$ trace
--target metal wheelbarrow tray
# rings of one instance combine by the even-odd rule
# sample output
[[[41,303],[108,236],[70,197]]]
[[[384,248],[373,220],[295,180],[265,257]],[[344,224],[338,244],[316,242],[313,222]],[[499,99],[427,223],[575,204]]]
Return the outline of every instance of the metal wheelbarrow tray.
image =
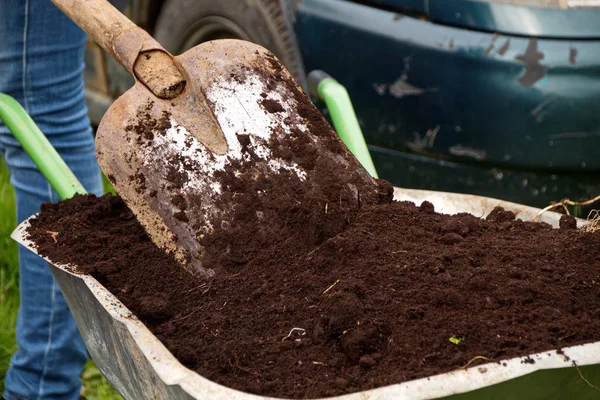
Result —
[[[268,398],[237,391],[210,381],[181,365],[165,347],[122,303],[91,276],[74,274],[70,266],[52,264],[51,268],[73,314],[90,354],[103,374],[126,399],[174,399],[230,399],[247,400]],[[333,398],[339,400],[430,399],[444,398],[449,399],[600,399],[600,393],[591,383],[600,381],[600,342],[553,350],[498,362],[492,362],[474,367]],[[516,213],[517,218],[525,220],[533,218],[540,210],[535,208],[485,197],[451,193],[395,188],[394,200],[408,200],[419,204],[426,200],[434,204],[436,211],[447,214],[466,212],[483,218],[497,205]],[[25,238],[29,223],[25,220],[12,234],[13,239],[35,253],[34,244]],[[546,212],[538,219],[558,228],[560,213]],[[578,225],[582,225],[585,221],[579,220]]]

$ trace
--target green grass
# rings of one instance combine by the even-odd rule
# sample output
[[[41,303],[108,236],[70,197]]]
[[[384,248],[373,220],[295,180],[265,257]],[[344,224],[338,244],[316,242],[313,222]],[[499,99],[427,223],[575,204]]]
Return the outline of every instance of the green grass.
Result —
[[[0,158],[0,390],[4,390],[4,379],[12,353],[16,350],[15,327],[17,311],[19,303],[18,284],[18,271],[17,248],[16,243],[10,238],[10,234],[16,225],[15,203],[13,191],[9,181],[8,171]]]
[[[116,191],[108,180],[104,175],[102,175],[104,190],[105,192],[109,192],[113,194],[116,194]]]
[[[14,193],[9,181],[9,175],[4,162],[0,158],[0,394],[4,389],[4,377],[8,368],[12,353],[16,350],[15,329],[16,320],[19,303],[17,245],[10,237],[10,233],[16,228],[16,219]],[[84,394],[88,400],[118,400],[122,399],[101,374],[91,360],[87,365],[82,376],[84,384]]]
[[[108,382],[96,367],[93,361],[91,359],[87,364],[82,375],[82,379],[84,384],[83,393],[88,400],[121,400],[122,398]]]

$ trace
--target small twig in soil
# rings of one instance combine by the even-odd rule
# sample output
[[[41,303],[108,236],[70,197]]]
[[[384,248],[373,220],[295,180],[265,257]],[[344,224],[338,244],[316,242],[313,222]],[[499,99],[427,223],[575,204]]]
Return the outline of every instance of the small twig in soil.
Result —
[[[322,294],[325,294],[334,287],[340,282],[340,279],[337,279],[335,282],[322,292],[324,293]]]
[[[313,361],[312,360],[312,364],[317,365],[325,365],[323,362]]]
[[[600,230],[600,215],[599,211],[594,209],[590,211],[587,218],[588,224],[583,227],[584,231],[592,233],[597,231]]]
[[[572,364],[576,369],[578,373],[582,380],[592,388],[600,391],[600,387],[594,385],[585,378],[579,368],[576,362],[572,360]]]
[[[189,317],[198,311],[202,309],[203,305],[192,310],[191,312],[184,316],[170,321],[172,323],[181,321],[188,318]]]
[[[203,295],[204,295],[209,292],[212,286],[212,281],[208,281],[210,282],[204,283],[198,286],[199,288],[203,289],[201,293]]]
[[[396,251],[392,251],[391,254],[405,253],[409,252],[406,250],[400,250]]]
[[[288,335],[283,338],[282,341],[284,341],[289,338],[291,337],[292,333],[296,332],[296,331],[300,332],[300,335],[303,336],[305,335],[306,331],[305,329],[301,328],[300,328],[294,327],[296,328],[292,328],[288,334]]]
[[[459,369],[464,369],[468,368],[471,364],[477,360],[487,360],[489,359],[483,356],[477,356],[475,357],[469,361],[463,366]]]
[[[558,339],[560,341],[562,341],[570,338],[576,335],[576,333],[572,333],[570,334],[569,334],[565,336]]]
[[[531,220],[532,222],[537,220],[543,213],[554,209],[557,208],[562,207],[567,215],[571,215],[566,205],[561,202],[558,203],[549,205],[538,212]]]
[[[200,286],[197,286],[193,288],[182,293],[183,295],[192,293],[197,291],[203,287],[203,285],[198,285]]]
[[[50,231],[46,231],[52,238],[55,244],[57,243],[57,237],[59,234],[59,232]]]
[[[329,213],[328,212],[328,203],[326,203],[325,208],[325,214]]]
[[[323,243],[312,250],[312,251],[308,253],[306,257],[308,257],[321,248],[326,242],[323,242]]]
[[[374,236],[372,233],[365,230],[361,230],[361,232],[362,232],[369,235]]]
[[[230,362],[232,361],[230,359],[229,362],[230,366],[231,366],[242,371],[255,376],[260,377],[261,375],[255,372],[243,367],[239,364],[239,360],[236,354],[233,354],[234,359],[234,363]]]
[[[558,208],[562,207],[567,215],[571,215],[566,205],[575,206],[584,206],[592,204],[600,200],[600,195],[589,200],[582,202],[575,202],[567,198],[564,199],[559,202],[550,205],[539,211],[530,221],[534,221],[538,219],[544,212],[552,210]]]

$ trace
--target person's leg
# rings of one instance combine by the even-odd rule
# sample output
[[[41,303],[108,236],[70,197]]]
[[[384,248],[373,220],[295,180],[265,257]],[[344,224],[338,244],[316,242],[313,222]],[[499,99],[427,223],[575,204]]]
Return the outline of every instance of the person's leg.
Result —
[[[47,0],[0,0],[0,91],[15,97],[25,108],[81,181],[88,191],[101,195],[102,187],[99,169],[95,159],[94,145],[84,100],[82,73],[85,34]],[[4,396],[7,400],[36,399],[74,400],[78,398],[81,385],[79,377],[87,357],[86,350],[73,319],[46,263],[20,246],[19,250],[21,303],[17,323],[17,340],[19,348],[12,358],[10,368],[6,375]],[[26,154],[4,126],[0,124],[0,149],[11,174],[11,181],[15,188],[18,222],[38,212],[41,202],[58,201],[57,196]]]

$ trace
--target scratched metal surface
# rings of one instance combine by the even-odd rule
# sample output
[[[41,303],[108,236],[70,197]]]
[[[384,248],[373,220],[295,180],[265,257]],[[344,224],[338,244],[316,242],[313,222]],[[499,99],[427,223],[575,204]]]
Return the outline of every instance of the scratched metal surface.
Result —
[[[209,399],[256,400],[269,398],[244,393],[230,389],[210,381],[181,365],[156,337],[113,295],[90,276],[73,274],[70,266],[56,265],[51,267],[55,277],[63,292],[92,357],[102,372],[121,394],[128,400],[155,399],[170,400]],[[523,398],[525,392],[528,399],[566,398],[597,399],[597,392],[582,381],[579,373],[585,374],[587,380],[600,379],[600,342],[562,349],[561,355],[554,350],[508,360],[502,363],[489,363],[466,369],[362,392],[331,398],[335,400],[410,400],[444,398],[456,400]],[[396,200],[409,200],[419,203],[425,200],[432,202],[438,211],[445,213],[469,212],[477,216],[484,216],[494,207],[499,205],[516,212],[519,218],[529,219],[538,213],[538,209],[476,196],[395,188]],[[35,247],[24,235],[29,221],[24,221],[13,233],[12,238],[35,253]],[[556,226],[559,215],[550,212],[542,215],[541,220]]]
[[[585,38],[537,37],[532,33],[514,35],[504,32],[472,29],[457,22],[447,25],[343,0],[302,0],[299,5],[295,26],[307,70],[322,69],[346,86],[351,96],[368,144],[373,148],[423,156],[436,163],[451,162],[482,169],[501,168],[506,170],[578,175],[599,170],[600,162],[597,149],[600,142],[600,94],[597,77],[600,70],[600,39]],[[483,21],[512,23],[518,14],[529,16],[523,26],[538,28],[542,20],[524,7],[512,13],[500,12]],[[400,186],[412,186],[401,167],[401,162],[389,159],[387,179]],[[453,10],[448,1],[430,1],[430,11]],[[600,10],[578,10],[587,18],[600,17]],[[557,200],[581,189],[573,183],[570,193],[559,193]],[[553,10],[565,19],[575,11]],[[577,25],[600,29],[596,22]],[[485,182],[476,182],[472,190],[478,190]],[[456,10],[451,16],[460,14],[462,19],[469,19]],[[558,22],[548,27],[563,27]],[[500,196],[504,189],[498,189],[496,197]],[[476,2],[462,2],[470,6]],[[497,7],[510,5],[496,3]]]

